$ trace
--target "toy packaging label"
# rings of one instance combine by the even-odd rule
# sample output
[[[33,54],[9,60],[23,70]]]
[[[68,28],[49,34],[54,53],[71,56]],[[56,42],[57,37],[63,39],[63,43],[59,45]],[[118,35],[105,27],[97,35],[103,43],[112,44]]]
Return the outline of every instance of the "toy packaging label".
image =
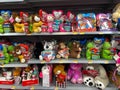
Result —
[[[33,80],[28,80],[22,81],[22,86],[26,86],[39,84],[39,80],[37,79]]]
[[[77,15],[77,24],[78,22],[77,28],[79,31],[80,32],[89,32],[96,31],[96,18],[94,13],[85,13],[83,14],[81,13]]]
[[[99,13],[96,17],[97,21],[97,25],[99,29],[99,31],[116,31],[117,30],[115,26],[112,22],[111,18],[111,14],[109,13],[106,14],[102,13],[100,15]]]
[[[14,84],[14,80],[8,80],[4,81],[0,80],[0,84],[10,85]]]
[[[95,77],[99,75],[98,71],[94,70],[84,70],[81,72],[85,75],[86,75],[90,76]]]

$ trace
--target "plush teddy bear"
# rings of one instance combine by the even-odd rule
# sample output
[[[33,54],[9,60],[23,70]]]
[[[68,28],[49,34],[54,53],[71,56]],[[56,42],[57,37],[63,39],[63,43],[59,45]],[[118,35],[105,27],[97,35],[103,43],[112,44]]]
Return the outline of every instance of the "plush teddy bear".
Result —
[[[68,59],[69,55],[69,49],[65,44],[64,42],[60,42],[58,45],[58,51],[56,57],[59,58],[63,58]]]
[[[63,85],[66,79],[66,73],[64,69],[65,69],[65,66],[63,65],[56,65],[53,70],[53,72],[56,77],[57,84],[58,83],[62,83]]]
[[[48,62],[56,58],[54,57],[57,55],[55,55],[56,41],[48,41],[50,42],[45,41],[43,47],[44,45],[44,49],[41,53],[41,55],[39,55],[39,59],[42,60],[44,60]]]
[[[109,80],[106,72],[104,67],[102,65],[98,64],[92,64],[94,65],[90,64],[87,64],[89,65],[84,65],[83,68],[84,68],[82,72],[83,72],[83,80],[85,85],[90,86],[94,86],[99,89],[103,89],[102,90],[106,88],[109,83]]]
[[[71,42],[70,55],[71,58],[80,58],[81,57],[80,54],[81,54],[81,50],[80,43],[76,41],[72,41],[74,42]]]
[[[15,45],[15,53],[14,54],[16,55],[13,55],[19,59],[21,63],[25,63],[26,61],[23,55],[22,54],[21,48],[18,44],[16,47]]]
[[[17,67],[13,70],[13,76],[20,76],[21,72],[21,68]]]
[[[70,81],[75,84],[77,83],[81,84],[83,82],[82,71],[81,73],[82,65],[80,64],[70,64],[70,66],[68,70],[67,77],[68,80],[72,80]]]

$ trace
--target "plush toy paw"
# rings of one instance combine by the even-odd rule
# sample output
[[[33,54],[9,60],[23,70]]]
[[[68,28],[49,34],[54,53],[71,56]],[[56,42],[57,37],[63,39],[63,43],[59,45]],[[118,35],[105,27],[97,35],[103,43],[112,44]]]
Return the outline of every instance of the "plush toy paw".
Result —
[[[92,85],[92,87],[95,86],[94,79],[93,77],[89,76],[84,76],[83,80],[84,84],[91,87]]]
[[[76,84],[77,80],[76,82],[76,79],[72,78],[71,81],[72,83]]]
[[[25,63],[25,59],[24,58],[20,60],[21,63]]]
[[[58,53],[56,56],[57,58],[61,58],[61,57]]]
[[[66,59],[68,59],[68,56],[63,57]]]
[[[77,81],[77,83],[81,84],[83,82],[82,78],[79,78]]]
[[[101,90],[105,89],[105,87],[103,83],[98,80],[96,80],[95,83],[96,88],[97,88]]]
[[[40,54],[39,59],[42,60],[43,60],[43,58]]]
[[[69,76],[67,76],[67,78],[69,81],[71,77]]]

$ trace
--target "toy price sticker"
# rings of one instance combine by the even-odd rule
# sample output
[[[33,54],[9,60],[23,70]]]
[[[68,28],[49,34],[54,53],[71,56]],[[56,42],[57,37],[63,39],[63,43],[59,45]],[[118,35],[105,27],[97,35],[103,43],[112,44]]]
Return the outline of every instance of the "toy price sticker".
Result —
[[[39,62],[42,64],[47,63],[43,60]]]
[[[54,90],[58,90],[58,86],[57,88],[56,86]]]
[[[11,89],[16,89],[16,86],[12,86]]]
[[[31,36],[33,34],[30,33],[28,34],[25,35]]]
[[[109,64],[109,61],[107,60],[104,61],[105,64]]]
[[[78,60],[73,60],[73,63],[78,63]]]
[[[84,35],[86,33],[84,32],[80,32],[81,35]]]
[[[99,34],[105,34],[103,32],[99,32]]]
[[[73,32],[74,35],[78,34],[78,32]]]
[[[35,90],[35,87],[33,86],[29,89],[31,90]]]
[[[3,64],[0,66],[4,68],[6,66]]]
[[[59,60],[59,63],[64,63],[64,60]]]
[[[93,60],[88,60],[88,63],[91,64],[93,63]]]

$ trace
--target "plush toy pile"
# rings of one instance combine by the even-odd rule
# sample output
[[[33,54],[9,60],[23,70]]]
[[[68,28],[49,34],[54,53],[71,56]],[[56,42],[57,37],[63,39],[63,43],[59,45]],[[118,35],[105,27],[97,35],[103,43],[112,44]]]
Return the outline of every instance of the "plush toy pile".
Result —
[[[97,27],[99,31],[115,31],[117,30],[116,25],[116,23],[118,23],[120,16],[120,4],[118,4],[115,8],[113,14],[107,13],[102,13],[95,15],[95,13],[79,13],[76,15],[69,11],[66,13],[63,12],[63,10],[54,10],[50,13],[46,13],[48,12],[44,11],[41,9],[39,11],[32,14],[30,14],[27,12],[17,12],[6,10],[1,10],[0,13],[0,33],[8,33],[12,32],[21,33],[36,33],[47,32],[51,33],[56,32],[92,32],[97,31]]]

